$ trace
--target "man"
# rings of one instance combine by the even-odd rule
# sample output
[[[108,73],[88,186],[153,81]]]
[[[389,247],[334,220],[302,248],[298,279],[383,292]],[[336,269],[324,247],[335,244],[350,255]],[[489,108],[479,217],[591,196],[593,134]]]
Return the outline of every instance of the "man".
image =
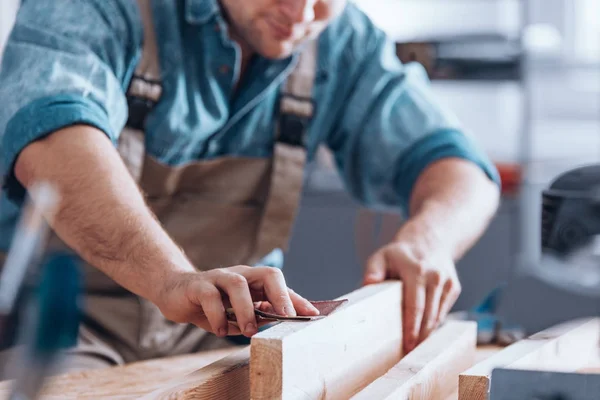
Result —
[[[451,114],[437,103],[430,92],[423,68],[417,65],[402,65],[395,56],[393,44],[358,9],[342,0],[65,0],[49,2],[25,0],[7,46],[0,81],[0,134],[5,183],[0,220],[0,250],[8,250],[25,190],[41,180],[52,183],[62,195],[59,209],[52,222],[57,237],[53,245],[71,247],[87,262],[86,309],[78,346],[70,352],[74,368],[91,368],[192,351],[216,345],[216,336],[256,334],[255,303],[283,315],[314,315],[318,312],[303,298],[288,288],[279,269],[259,266],[280,266],[301,190],[302,168],[322,143],[331,149],[349,191],[366,206],[394,208],[410,215],[391,243],[375,253],[366,264],[365,285],[396,278],[404,281],[404,347],[409,352],[443,320],[461,291],[454,263],[478,239],[497,207],[499,197],[497,172],[471,138],[465,135]],[[225,308],[233,307],[239,328],[227,322]]]

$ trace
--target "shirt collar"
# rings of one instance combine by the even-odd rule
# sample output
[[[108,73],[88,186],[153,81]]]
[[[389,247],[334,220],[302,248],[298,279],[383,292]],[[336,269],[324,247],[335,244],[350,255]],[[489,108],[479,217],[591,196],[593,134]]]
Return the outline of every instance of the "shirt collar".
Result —
[[[214,15],[219,11],[219,6],[216,0],[186,0],[186,11],[185,9],[187,23],[196,24],[201,24],[205,23]]]

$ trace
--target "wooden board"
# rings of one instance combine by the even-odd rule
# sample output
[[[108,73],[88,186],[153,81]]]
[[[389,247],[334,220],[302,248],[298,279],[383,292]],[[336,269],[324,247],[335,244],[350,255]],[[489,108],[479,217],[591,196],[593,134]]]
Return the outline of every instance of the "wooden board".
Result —
[[[142,398],[143,399],[169,400],[182,399],[210,400],[214,399],[245,400],[249,398],[250,387],[249,382],[249,364],[250,350],[249,346],[244,349],[230,355],[184,377],[173,381]]]
[[[491,357],[501,351],[502,351],[505,346],[493,345],[484,345],[478,347],[476,351],[475,360],[474,364],[481,362]],[[459,397],[458,392],[458,384],[453,393],[446,397],[444,400],[458,400]]]
[[[400,360],[402,339],[401,318],[401,282],[386,282],[381,284],[368,286],[342,297],[350,300],[327,318],[311,322],[282,323],[254,336],[251,342],[250,386],[252,400],[303,399],[346,399],[355,394],[388,370]]]
[[[162,386],[171,380],[185,375],[214,362],[240,349],[239,346],[225,349],[215,350],[194,354],[134,363],[123,366],[72,373],[52,378],[46,383],[42,393],[42,400],[95,399],[105,398],[116,399],[136,399]],[[11,382],[1,382],[0,387],[0,399],[7,399],[10,393]]]
[[[598,357],[598,349],[600,337],[600,319],[586,319],[554,327],[536,334],[510,346],[461,374],[459,378],[459,400],[487,400],[490,382],[490,376],[493,369],[499,367],[517,369],[550,370],[560,372],[574,372],[593,364]]]
[[[258,335],[259,356],[265,342],[280,342],[285,351],[280,355],[279,372],[290,391],[283,394],[278,398],[295,398],[291,394],[302,396],[305,389],[317,392],[316,398],[330,399],[347,398],[370,383],[399,361],[401,354],[401,284],[397,282],[388,282],[366,287],[343,297],[349,300],[334,313],[325,319],[309,322],[290,322],[282,323]],[[246,399],[250,397],[249,378],[250,374],[248,350],[242,351],[236,348],[136,363],[125,366],[74,373],[51,379],[44,388],[42,400],[111,398],[115,399],[145,398],[172,399],[211,399],[215,398]],[[7,398],[11,383],[5,382],[0,385],[0,398]],[[269,361],[263,356],[257,359],[264,364]],[[277,399],[266,394],[261,398]],[[270,380],[274,375],[272,370],[268,376]],[[285,387],[282,381],[278,387]]]
[[[165,387],[169,387],[183,376],[196,370],[198,366],[202,366],[226,355],[237,349],[227,349],[161,359],[136,363],[131,365],[81,373],[64,375],[53,379],[50,385],[46,386],[44,399],[96,399],[100,398],[123,399],[136,399],[155,390],[153,396],[159,395]],[[477,349],[476,357],[479,362],[502,350],[495,346],[485,346]],[[9,382],[0,383],[0,398],[6,398],[8,394]],[[452,395],[445,400],[458,400],[458,390]]]
[[[449,321],[436,331],[384,375],[351,399],[356,400],[370,400],[374,399],[389,400],[437,400],[447,398],[458,387],[458,375],[474,364],[476,355],[477,324],[473,322]]]

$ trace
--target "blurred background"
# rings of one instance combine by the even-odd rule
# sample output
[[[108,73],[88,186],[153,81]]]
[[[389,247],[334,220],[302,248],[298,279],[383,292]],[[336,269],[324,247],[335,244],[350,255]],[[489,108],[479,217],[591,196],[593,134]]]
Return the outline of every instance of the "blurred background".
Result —
[[[600,300],[548,285],[531,271],[539,256],[541,190],[560,173],[576,166],[600,162],[600,0],[354,0],[397,44],[397,54],[404,62],[422,62],[431,77],[434,90],[442,101],[451,106],[469,132],[478,138],[500,169],[504,183],[502,205],[488,232],[458,265],[463,292],[456,306],[458,310],[472,308],[495,288],[504,285],[499,315],[531,331],[537,331],[560,321],[577,317],[600,314]],[[402,223],[400,216],[366,211],[350,200],[324,152],[308,173],[306,190],[285,268],[286,277],[291,287],[309,298],[320,299],[335,297],[350,291],[360,284],[363,263],[371,252],[388,241]],[[18,9],[19,0],[0,0],[0,50]]]

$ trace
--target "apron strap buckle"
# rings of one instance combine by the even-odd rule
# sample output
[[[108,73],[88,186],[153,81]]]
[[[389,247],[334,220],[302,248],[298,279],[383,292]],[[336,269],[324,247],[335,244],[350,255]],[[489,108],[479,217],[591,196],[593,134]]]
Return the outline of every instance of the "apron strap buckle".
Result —
[[[314,114],[316,107],[314,100],[308,97],[301,97],[286,93],[282,93],[278,132],[277,139],[278,142],[297,147],[305,147],[306,138],[309,126]]]

